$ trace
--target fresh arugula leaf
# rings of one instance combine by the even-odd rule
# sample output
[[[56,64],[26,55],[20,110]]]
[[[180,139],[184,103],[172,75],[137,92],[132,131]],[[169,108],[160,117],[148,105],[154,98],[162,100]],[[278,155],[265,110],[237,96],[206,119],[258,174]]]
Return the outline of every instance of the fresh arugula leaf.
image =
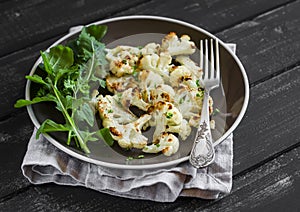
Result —
[[[95,48],[102,44],[94,38],[94,37],[89,36],[91,35],[86,32],[85,28],[84,28],[79,36],[78,41],[77,39],[77,44],[78,56],[84,61],[85,61],[89,60],[94,52]]]
[[[49,119],[46,119],[42,124],[38,130],[36,134],[36,138],[38,139],[41,133],[55,132],[60,131],[69,131],[70,129],[70,127],[66,125],[58,124],[55,122]]]
[[[99,83],[102,88],[106,88],[106,81],[101,79],[100,78]]]
[[[42,102],[51,101],[56,102],[56,99],[53,95],[49,94],[45,95],[47,96],[40,97],[36,97],[31,100],[27,100],[23,99],[17,100],[17,101],[14,105],[15,108],[19,108],[29,105],[38,103]]]
[[[92,109],[88,103],[86,102],[85,102],[81,105],[80,106],[79,110],[76,110],[76,114],[75,115],[79,122],[80,121],[84,121],[89,124],[90,127],[91,125],[91,128],[94,124],[94,119],[95,119],[93,110]]]
[[[35,74],[31,76],[26,76],[25,78],[33,82],[44,85],[48,85],[47,84],[43,79],[43,78],[38,75]]]
[[[96,132],[96,133],[99,137],[100,138],[104,141],[105,141],[108,146],[112,146],[114,142],[114,139],[112,137],[108,128],[103,128]]]
[[[71,75],[76,72],[78,71],[78,67],[71,67],[67,69],[59,69],[55,75],[55,81],[57,82],[65,75]]]
[[[86,143],[89,141],[96,141],[99,137],[111,144],[113,141],[108,129],[104,129],[96,131],[92,131],[88,126],[92,127],[94,124],[94,115],[93,110],[90,106],[89,102],[91,97],[91,89],[95,87],[104,87],[106,82],[102,79],[106,76],[108,72],[105,68],[107,64],[105,56],[105,45],[99,41],[105,34],[107,30],[107,26],[96,26],[92,25],[84,28],[76,40],[69,42],[67,46],[60,45],[53,47],[47,52],[41,52],[43,63],[39,66],[46,74],[39,75],[35,74],[32,76],[25,76],[28,80],[41,85],[35,97],[31,100],[27,100],[21,99],[16,102],[15,107],[21,107],[45,101],[51,101],[56,103],[56,109],[61,112],[65,120],[65,124],[59,124],[51,120],[45,120],[39,129],[37,134],[59,131],[68,131],[68,137],[67,144],[69,145],[72,138],[77,146],[78,146],[86,153],[90,152]]]
[[[44,65],[45,65],[45,69],[52,70],[53,73],[54,71],[54,75],[60,69],[66,69],[72,66],[74,62],[74,58],[73,51],[71,48],[63,46],[64,45],[59,45],[51,48],[49,54],[48,52],[44,52],[42,53]],[[45,58],[47,62],[45,63]]]
[[[89,35],[95,38],[95,39],[99,41],[104,37],[107,32],[107,26],[103,25],[99,26],[100,25],[91,25],[85,28],[85,29],[88,34],[91,34]]]
[[[99,138],[95,137],[96,132],[83,131],[79,131],[79,132],[81,135],[85,143],[87,143],[89,141],[97,141],[98,139]]]

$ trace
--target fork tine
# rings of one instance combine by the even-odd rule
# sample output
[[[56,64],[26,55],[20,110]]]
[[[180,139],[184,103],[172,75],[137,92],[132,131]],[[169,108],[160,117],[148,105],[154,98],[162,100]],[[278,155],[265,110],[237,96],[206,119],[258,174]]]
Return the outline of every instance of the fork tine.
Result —
[[[209,40],[205,39],[205,61],[204,74],[204,78],[208,79],[209,78],[208,73],[208,41]]]
[[[210,59],[211,57],[210,62],[210,78],[214,78],[215,76],[214,71],[215,73],[214,62],[214,56],[215,58],[214,53],[213,39],[209,40],[211,41],[210,50],[211,48],[211,54]]]
[[[200,64],[199,64],[201,69],[203,70],[203,40],[200,40]]]
[[[216,39],[216,78],[219,79],[220,79],[220,63],[219,58],[220,60],[219,55],[219,46],[218,39]]]

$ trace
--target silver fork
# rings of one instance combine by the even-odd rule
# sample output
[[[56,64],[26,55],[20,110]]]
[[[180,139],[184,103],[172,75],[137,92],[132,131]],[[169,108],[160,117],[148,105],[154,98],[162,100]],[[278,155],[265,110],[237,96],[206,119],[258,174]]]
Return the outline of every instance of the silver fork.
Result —
[[[193,146],[189,158],[189,160],[192,165],[197,168],[205,167],[213,162],[215,157],[215,153],[212,141],[209,116],[209,94],[211,90],[218,87],[220,82],[219,47],[217,38],[215,44],[215,48],[216,54],[214,54],[214,50],[213,39],[210,40],[210,61],[209,63],[208,39],[204,40],[205,46],[205,51],[203,45],[203,40],[200,41],[200,67],[203,71],[204,96],[200,122]],[[214,64],[216,59],[216,66]],[[204,62],[204,67],[202,66]],[[207,64],[210,63],[210,66]]]

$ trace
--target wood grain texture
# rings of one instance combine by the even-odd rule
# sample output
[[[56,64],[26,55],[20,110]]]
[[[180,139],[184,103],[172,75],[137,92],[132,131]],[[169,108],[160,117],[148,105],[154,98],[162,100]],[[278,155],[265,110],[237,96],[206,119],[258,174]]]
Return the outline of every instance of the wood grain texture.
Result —
[[[230,194],[208,204],[199,204],[196,202],[191,202],[194,204],[186,204],[173,211],[225,211],[223,212],[237,211],[299,211],[300,207],[298,198],[300,194],[300,172],[299,168],[300,158],[300,145],[297,146],[299,147],[292,150],[248,173],[240,176],[234,180],[233,190]]]
[[[138,0],[129,2],[115,1],[101,1],[102,8],[99,2],[78,0],[66,2],[62,6],[60,1],[29,0],[25,1],[0,1],[0,55],[7,55],[0,58],[0,75],[2,89],[0,91],[0,211],[123,211],[127,209],[134,211],[246,211],[286,211],[286,205],[290,206],[289,211],[299,211],[300,179],[299,165],[300,155],[300,113],[300,94],[299,90],[300,84],[300,38],[299,17],[300,1],[277,1],[257,0],[238,2],[233,0],[223,1],[219,0],[211,1],[182,0],[178,1]],[[16,110],[11,107],[17,98],[24,97],[25,77],[38,56],[40,50],[49,46],[59,36],[67,32],[70,26],[89,23],[102,18],[130,14],[143,14],[160,15],[176,18],[190,22],[214,32],[226,42],[234,42],[238,44],[238,54],[246,68],[252,87],[249,107],[244,119],[234,134],[234,185],[232,193],[215,201],[208,201],[191,198],[179,198],[176,202],[167,204],[133,200],[116,197],[77,187],[58,186],[53,184],[40,186],[30,185],[21,173],[20,166],[33,128],[25,109]]]
[[[267,77],[277,73],[299,62],[298,53],[300,49],[300,30],[298,26],[300,18],[297,14],[300,6],[300,2],[298,1],[285,7],[281,7],[273,12],[265,14],[254,20],[258,23],[254,26],[250,25],[254,21],[248,21],[218,34],[222,38],[227,42],[234,42],[238,44],[238,55],[244,64],[251,83],[263,80]],[[23,97],[24,93],[25,81],[24,76],[29,73],[31,67],[38,56],[39,50],[44,49],[59,37],[56,37],[29,48],[21,50],[5,57],[0,58],[0,78],[3,79],[3,89],[0,90],[0,117],[5,116],[15,111],[12,106],[17,99]],[[213,21],[219,17],[220,11],[213,13],[207,13],[212,15],[203,19]],[[189,9],[186,18],[195,19],[191,10],[192,6],[185,6]],[[163,7],[169,4],[159,4],[156,2],[156,11],[163,10],[167,10]],[[278,32],[278,28],[282,29],[285,24],[289,24],[289,28],[283,28],[286,30]],[[145,4],[149,6],[143,9],[138,7],[142,11],[146,12],[151,5]],[[225,8],[213,4],[213,8]],[[255,14],[248,12],[248,18]],[[266,7],[267,3],[263,3],[262,8]],[[288,58],[283,55],[290,55]],[[181,2],[177,2],[175,6],[179,4]],[[269,7],[273,7],[272,3]]]
[[[217,31],[241,22],[265,11],[291,1],[286,0],[270,1],[255,1],[237,2],[233,0],[224,2],[220,0],[214,1],[188,1],[184,0],[174,1],[169,0],[162,3],[161,1],[136,0],[127,2],[119,0],[91,1],[75,0],[77,1],[65,1],[61,7],[59,0],[51,1],[40,0],[38,1],[18,1],[14,0],[0,3],[0,20],[4,20],[0,24],[1,31],[0,34],[0,56],[17,50],[36,43],[67,32],[68,28],[74,25],[85,24],[111,16],[116,16],[132,14],[147,14],[165,16],[182,19],[203,27],[213,32]]]
[[[194,198],[180,198],[174,203],[169,204],[127,199],[111,196],[86,189],[81,189],[77,187],[56,186],[52,184],[40,186],[32,186],[15,196],[5,201],[0,202],[0,206],[3,210],[10,209],[13,211],[45,211],[49,210],[58,211],[124,211],[124,208],[130,207],[130,211],[225,211],[285,211],[287,205],[294,205],[293,209],[288,211],[297,211],[299,208],[298,199],[299,195],[300,177],[299,165],[300,161],[300,144],[298,147],[263,165],[235,179],[233,189],[231,194],[224,196],[217,200],[213,201],[207,201]]]
[[[48,1],[42,0],[35,0],[21,1],[13,0],[0,4],[0,29],[0,56],[2,56],[15,51],[59,35],[65,34],[71,26],[85,24],[108,17],[113,14],[126,9],[137,5],[147,1],[148,0],[134,0],[130,1],[114,0],[103,0],[99,1],[95,0],[83,1],[85,0],[67,1],[63,2],[59,0]]]
[[[33,125],[29,119],[27,112],[26,113],[25,109],[15,117],[10,117],[9,119],[0,122],[0,162],[1,166],[0,171],[0,197],[8,195],[11,193],[16,191],[21,188],[29,185],[28,179],[25,179],[21,171],[21,164],[25,153],[27,148],[27,144],[32,133],[33,129]]]
[[[0,203],[0,208],[4,211],[8,209],[12,211],[62,211],[66,212],[81,211],[95,211],[104,212],[108,211],[121,212],[125,209],[131,211],[170,211],[174,207],[180,207],[179,203],[173,203],[169,204],[138,200],[127,199],[119,197],[112,196],[87,189],[83,189],[79,187],[72,187],[60,186],[52,184],[37,186],[32,186],[15,196]],[[19,204],[15,204],[17,200]]]
[[[217,32],[252,18],[271,9],[275,8],[292,1],[284,0],[272,1],[264,0],[242,1],[226,0],[228,1],[218,0],[211,1],[207,0],[202,1],[196,0],[167,0],[162,2],[158,0],[153,0],[153,1],[134,7],[116,14],[117,15],[147,14],[154,15],[171,17],[172,18],[177,18],[191,23],[204,28],[213,33]]]
[[[267,79],[285,70],[289,67],[300,63],[300,17],[299,13],[300,7],[300,1],[297,1],[281,7],[259,16],[251,20],[242,23],[232,28],[226,30],[218,34],[221,38],[228,42],[232,42],[237,43],[237,54],[244,65],[251,83],[256,83]]]
[[[300,143],[300,94],[299,90],[300,84],[300,65],[291,70],[279,75],[256,86],[251,89],[249,105],[246,115],[242,122],[234,133],[234,174],[243,171],[246,167],[250,167],[295,144]]]
[[[59,38],[57,36],[56,38],[48,40],[38,44],[16,52],[7,56],[0,58],[0,77],[1,81],[0,98],[0,120],[10,116],[20,110],[13,107],[14,103],[18,100],[16,99],[25,98],[25,88],[26,82],[25,75],[29,74],[33,65],[39,56],[41,50],[44,50]]]
[[[278,126],[283,126],[272,122],[277,122],[272,113],[277,113],[277,110],[282,110],[285,106],[284,102],[278,106],[277,101],[283,99],[276,96],[271,98],[266,98],[266,103],[270,102],[270,105],[276,105],[276,108],[272,107],[273,111],[269,109],[269,105],[262,110],[262,113],[257,113],[256,105],[259,104],[256,99],[258,94],[254,91],[261,91],[261,95],[267,95],[264,93],[273,88],[274,85],[272,83],[263,90],[259,85],[258,89],[254,89],[251,93],[250,105],[244,121],[238,129],[236,133],[235,140],[237,143],[236,157],[238,162],[236,163],[235,173],[240,172],[245,166],[244,162],[251,166],[261,159],[265,158],[276,153],[276,148],[279,146],[274,146],[270,141],[269,135],[274,135],[274,132]],[[12,106],[16,99],[23,97],[25,84],[24,75],[28,73],[33,62],[38,56],[39,50],[47,47],[55,39],[53,39],[27,49],[15,53],[6,57],[0,59],[1,79],[3,79],[3,89],[1,91],[0,111],[2,116],[9,114],[13,111],[15,111]],[[246,41],[244,45],[239,46],[239,53],[252,56],[254,60],[259,60],[260,55],[252,55],[247,52],[243,52],[244,49],[252,49],[248,46],[254,44]],[[282,22],[286,22],[292,17],[288,16],[280,16],[286,8],[281,8],[274,12],[278,15],[271,14],[271,18],[275,16],[279,20]],[[291,108],[298,102],[291,104],[291,99],[295,99],[293,95],[297,95],[297,89],[296,91],[297,82],[295,82],[293,89],[292,95],[286,96],[285,102],[289,103]],[[298,141],[292,140],[287,143],[277,143],[277,145],[281,145],[280,150]],[[257,73],[257,70],[250,67],[246,70],[250,73]],[[269,145],[275,148],[266,150],[265,150],[262,145]],[[260,48],[270,49],[270,43],[261,43],[266,45]],[[256,140],[259,140],[261,145],[253,145],[250,143]],[[270,20],[269,14],[263,16],[261,20]],[[282,79],[277,86],[281,86],[281,83],[288,82],[289,78],[287,79]],[[232,32],[230,30],[226,30],[222,35],[226,36]],[[247,135],[249,142],[245,143],[242,138]],[[293,126],[299,126],[291,122],[292,127],[286,129],[294,129]],[[262,119],[258,125],[252,122]],[[284,130],[283,128],[284,135],[286,135],[291,131]],[[248,150],[248,145],[252,146],[253,151],[249,151]],[[285,68],[284,66],[282,67],[278,67],[275,71]],[[252,152],[254,152],[257,157],[251,157]],[[268,68],[269,64],[265,64],[264,68]],[[293,54],[294,49],[291,47],[286,49],[291,49]],[[242,33],[238,36],[244,37],[244,33]],[[235,26],[232,30],[237,33]],[[286,122],[289,123],[289,120],[282,119]],[[267,26],[268,22],[261,25]],[[272,32],[273,32],[273,28],[268,28]],[[292,113],[294,111],[288,110],[286,111]],[[266,131],[262,131],[262,129],[270,129]],[[298,121],[298,118],[292,120]],[[284,19],[284,18],[288,17],[288,20]],[[269,117],[265,115],[270,114]],[[278,133],[275,133],[276,134],[278,138]],[[16,60],[15,58],[21,58]],[[252,31],[256,29],[251,29]],[[244,47],[247,43],[248,45]]]

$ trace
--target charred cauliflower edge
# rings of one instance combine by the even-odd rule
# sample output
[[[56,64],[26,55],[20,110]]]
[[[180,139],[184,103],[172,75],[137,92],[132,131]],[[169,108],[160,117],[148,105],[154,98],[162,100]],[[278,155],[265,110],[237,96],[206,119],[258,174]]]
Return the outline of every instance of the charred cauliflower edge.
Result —
[[[122,148],[134,148],[141,149],[146,153],[157,153],[162,152],[164,155],[169,156],[177,152],[179,147],[179,140],[173,133],[177,134],[185,141],[191,132],[191,127],[197,127],[200,119],[203,97],[202,70],[190,57],[196,50],[195,44],[188,35],[183,35],[179,38],[174,32],[171,32],[163,38],[161,44],[154,43],[150,43],[141,48],[129,46],[117,46],[116,48],[107,50],[106,59],[108,60],[110,72],[106,77],[106,83],[108,90],[115,95],[98,95],[96,99],[97,104],[96,108],[99,112],[103,126],[108,128],[112,136]],[[150,126],[155,128],[152,143],[147,146],[148,140],[141,132]],[[145,112],[142,116],[138,117],[131,112],[129,107],[134,106]],[[210,97],[210,111],[212,112],[213,101]]]

